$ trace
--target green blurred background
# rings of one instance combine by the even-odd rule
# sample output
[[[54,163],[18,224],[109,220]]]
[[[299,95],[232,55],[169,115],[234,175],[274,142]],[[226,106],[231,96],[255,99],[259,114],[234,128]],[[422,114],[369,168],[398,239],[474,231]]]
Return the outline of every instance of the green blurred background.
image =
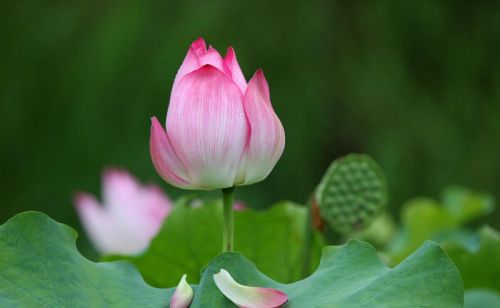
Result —
[[[0,2],[0,145],[0,221],[21,211],[39,210],[75,227],[79,226],[72,204],[72,195],[81,189],[99,195],[101,170],[109,165],[127,168],[142,180],[159,183],[174,197],[184,192],[163,183],[151,165],[148,147],[151,115],[164,120],[173,79],[191,41],[201,36],[223,53],[228,45],[234,46],[246,77],[250,78],[257,68],[262,67],[270,84],[273,105],[285,128],[287,139],[285,151],[276,168],[264,182],[237,190],[237,198],[254,207],[264,207],[283,198],[302,203],[312,191],[333,159],[351,152],[364,152],[373,156],[387,172],[391,197],[390,208],[394,214],[404,200],[417,195],[436,196],[444,185],[456,183],[500,195],[500,1],[442,1],[222,1],[50,1],[22,0]]]

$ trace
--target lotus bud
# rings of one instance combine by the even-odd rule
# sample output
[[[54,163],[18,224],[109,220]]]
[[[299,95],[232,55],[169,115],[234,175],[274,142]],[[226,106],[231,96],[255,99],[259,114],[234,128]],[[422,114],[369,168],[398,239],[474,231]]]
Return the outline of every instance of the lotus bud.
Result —
[[[224,58],[211,46],[207,48],[204,40],[200,38],[192,43],[174,81],[167,113],[165,130],[155,116],[152,118],[150,150],[153,163],[157,171],[164,180],[173,185],[185,189],[195,189],[212,190],[256,183],[265,179],[274,167],[283,152],[285,141],[284,129],[271,104],[269,88],[263,73],[259,68],[247,85],[233,49],[229,48]]]

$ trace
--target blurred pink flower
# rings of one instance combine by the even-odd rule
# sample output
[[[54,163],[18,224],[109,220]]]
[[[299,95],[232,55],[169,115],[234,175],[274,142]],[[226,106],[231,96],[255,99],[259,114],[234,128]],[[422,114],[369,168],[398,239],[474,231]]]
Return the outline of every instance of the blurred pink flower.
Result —
[[[150,144],[151,157],[156,170],[164,180],[175,186],[186,189],[215,189],[255,183],[266,178],[277,162],[283,151],[285,143],[284,129],[271,104],[268,85],[261,68],[256,72],[248,84],[237,61],[233,47],[229,48],[224,59],[211,45],[207,48],[204,40],[200,38],[191,45],[174,81],[167,114],[165,131],[155,116],[152,120]]]
[[[121,254],[128,255],[140,253],[148,247],[150,241],[159,230],[165,217],[169,214],[171,207],[171,202],[161,189],[152,185],[143,186],[125,170],[109,169],[104,172],[103,179],[103,205],[99,204],[95,197],[87,193],[78,193],[75,198],[76,208],[84,228],[90,239],[98,251],[103,254]]]

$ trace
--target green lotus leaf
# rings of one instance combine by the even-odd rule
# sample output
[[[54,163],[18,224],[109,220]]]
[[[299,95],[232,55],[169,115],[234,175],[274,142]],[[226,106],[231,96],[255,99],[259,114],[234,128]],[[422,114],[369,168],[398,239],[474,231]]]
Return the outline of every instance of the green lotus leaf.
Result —
[[[495,208],[495,198],[489,193],[471,190],[460,186],[449,186],[444,189],[441,194],[441,199],[444,206],[451,215],[458,221],[463,224],[492,212]]]
[[[146,284],[137,270],[129,262],[123,261],[104,263],[94,263],[83,257],[76,249],[75,242],[77,235],[75,231],[67,226],[56,222],[44,214],[37,212],[27,212],[16,215],[0,227],[0,307],[161,307],[167,305],[173,290],[165,290],[154,288]]]
[[[479,231],[480,241],[478,247],[472,247],[456,241],[445,242],[443,245],[447,253],[454,262],[460,271],[464,282],[465,289],[484,288],[493,289],[500,293],[500,233],[490,227],[486,226]]]
[[[453,239],[462,241],[474,246],[475,236],[466,230],[460,229],[466,224],[473,220],[488,214],[493,210],[495,206],[493,197],[486,193],[473,191],[468,189],[457,186],[451,186],[443,190],[441,203],[429,198],[414,198],[403,205],[401,212],[401,229],[390,243],[387,250],[391,256],[392,264],[396,264],[416,250],[425,240],[430,239],[442,242]]]
[[[201,269],[222,251],[222,209],[220,203],[198,204],[194,207],[189,206],[187,202],[179,202],[175,208],[165,221],[159,233],[153,240],[147,251],[142,255],[134,257],[116,256],[105,259],[110,260],[126,258],[134,263],[139,269],[148,283],[157,287],[172,287],[176,285],[183,274],[187,273],[189,282],[194,283],[199,282]],[[302,278],[302,251],[304,243],[307,213],[305,207],[289,202],[281,202],[265,210],[260,211],[249,209],[235,212],[235,250],[242,253],[255,263],[262,272],[276,280],[283,282],[291,282]],[[312,247],[312,261],[309,273],[318,265],[321,254],[321,250],[324,245],[319,235],[315,234]]]
[[[500,308],[500,293],[494,291],[489,289],[472,289],[465,292],[464,299],[465,297],[464,304],[464,308]]]
[[[240,253],[225,253],[216,257],[204,268],[199,286],[194,286],[194,298],[190,307],[235,307],[217,288],[213,280],[213,274],[224,268],[241,284],[279,289],[287,293],[289,300],[287,307],[457,307],[463,306],[463,288],[460,276],[456,268],[437,243],[428,241],[417,251],[395,268],[388,268],[379,260],[373,247],[366,243],[353,240],[342,246],[332,246],[324,248],[320,265],[312,275],[296,283],[284,284],[275,281],[260,272],[255,265]],[[75,246],[76,233],[70,228],[58,223],[41,213],[27,212],[16,216],[0,227],[0,307],[167,307],[174,289],[159,289],[148,286],[133,267],[125,261],[94,263],[81,256]]]
[[[237,282],[246,285],[274,288],[286,292],[289,298],[287,307],[443,307],[461,307],[463,303],[463,287],[459,272],[437,243],[428,241],[416,252],[395,268],[389,268],[381,262],[372,246],[360,241],[352,240],[341,246],[329,246],[324,249],[320,266],[312,275],[305,279],[291,284],[282,284],[274,281],[261,273],[247,258],[237,253],[225,253],[213,260],[205,269],[195,293],[191,308],[204,307],[235,307],[232,303],[219,292],[213,280],[213,275],[223,268],[227,270]]]

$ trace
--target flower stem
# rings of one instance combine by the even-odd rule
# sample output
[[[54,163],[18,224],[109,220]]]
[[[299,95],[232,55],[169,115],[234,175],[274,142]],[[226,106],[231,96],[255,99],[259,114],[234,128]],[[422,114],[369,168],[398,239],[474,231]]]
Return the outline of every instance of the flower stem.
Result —
[[[233,211],[233,197],[234,187],[229,187],[231,188],[226,188],[222,189],[223,199],[223,235],[222,239],[223,247],[223,252],[228,252],[233,251],[234,226]]]
[[[310,273],[311,259],[311,254],[313,238],[314,234],[313,235],[312,213],[313,209],[312,208],[312,203],[311,199],[307,201],[307,214],[305,228],[305,238],[303,246],[302,257],[303,264],[302,265],[302,276],[303,278],[307,277]]]

